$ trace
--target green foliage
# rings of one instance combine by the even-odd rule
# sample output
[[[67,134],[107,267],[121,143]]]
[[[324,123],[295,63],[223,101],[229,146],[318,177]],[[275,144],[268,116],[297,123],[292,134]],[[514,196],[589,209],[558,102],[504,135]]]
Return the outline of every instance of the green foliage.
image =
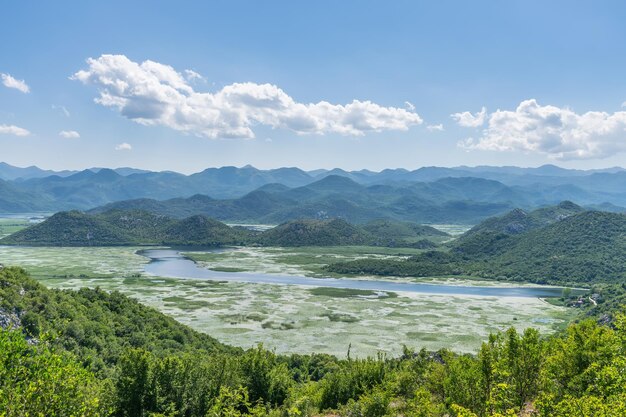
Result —
[[[237,351],[221,344],[209,336],[196,332],[155,310],[117,292],[108,293],[99,289],[82,289],[78,291],[50,290],[28,277],[22,269],[13,267],[0,269],[0,312],[12,313],[21,320],[25,333],[31,337],[38,337],[42,331],[55,337],[51,343],[74,353],[94,370],[107,373],[111,365],[118,361],[125,348],[130,347],[147,349],[160,355],[177,352],[207,351]]]
[[[66,352],[57,351],[44,342],[31,346],[19,331],[8,331],[0,328],[0,415],[8,417],[29,416],[104,416],[108,414],[108,407],[103,390],[105,385],[79,364],[76,358]]]

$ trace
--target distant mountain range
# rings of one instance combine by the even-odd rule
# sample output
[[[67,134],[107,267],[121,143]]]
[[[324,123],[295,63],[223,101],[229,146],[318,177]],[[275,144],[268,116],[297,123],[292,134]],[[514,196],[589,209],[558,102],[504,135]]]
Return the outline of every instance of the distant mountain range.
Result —
[[[57,172],[42,170],[36,167],[19,168],[0,162],[0,212],[54,212],[64,210],[87,210],[99,207],[112,208],[137,208],[180,218],[200,213],[226,221],[251,221],[277,223],[296,218],[320,218],[341,217],[350,222],[359,223],[379,218],[426,222],[474,223],[493,215],[503,213],[515,207],[530,209],[570,200],[582,206],[617,212],[626,211],[626,171],[621,168],[585,171],[565,169],[550,165],[533,168],[503,167],[458,167],[454,168],[426,167],[411,171],[403,169],[389,169],[378,172],[365,170],[348,172],[341,169],[306,171],[296,168],[260,170],[250,166],[213,168],[191,175],[169,172],[154,172],[128,168],[94,168],[78,172],[68,171]]]

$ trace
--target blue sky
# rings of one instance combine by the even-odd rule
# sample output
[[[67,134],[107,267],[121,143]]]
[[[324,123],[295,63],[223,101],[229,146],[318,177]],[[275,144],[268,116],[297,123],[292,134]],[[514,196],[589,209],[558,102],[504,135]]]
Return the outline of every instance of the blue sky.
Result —
[[[210,166],[251,164],[261,168],[279,167],[372,169],[491,164],[533,166],[549,163],[567,167],[588,168],[626,165],[626,24],[626,3],[618,1],[493,1],[466,2],[368,1],[287,1],[5,2],[0,19],[0,139],[0,160],[20,166],[35,164],[45,168],[78,169],[93,166],[132,166],[140,168],[194,172]],[[179,85],[170,84],[172,74],[180,76]]]

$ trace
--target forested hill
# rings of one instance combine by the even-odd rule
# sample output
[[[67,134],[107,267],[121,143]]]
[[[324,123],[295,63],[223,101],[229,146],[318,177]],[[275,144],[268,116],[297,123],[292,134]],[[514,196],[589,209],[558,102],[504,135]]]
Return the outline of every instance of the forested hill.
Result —
[[[213,247],[231,245],[300,246],[370,245],[383,246],[394,246],[431,247],[436,245],[431,240],[440,240],[448,235],[431,227],[403,222],[376,221],[362,225],[352,225],[341,219],[318,220],[308,219],[290,221],[261,233],[238,227],[232,227],[202,215],[194,215],[180,220],[140,210],[111,210],[97,214],[91,214],[74,211],[57,213],[43,222],[17,232],[0,240],[2,244],[54,246],[108,246],[131,245],[168,245]]]
[[[503,215],[489,218],[480,223],[459,237],[452,245],[454,249],[465,254],[486,255],[497,249],[498,245],[502,245],[505,238],[523,234],[533,230],[541,228],[564,219],[569,216],[583,212],[585,209],[569,201],[564,201],[555,206],[544,207],[528,212],[519,208],[513,210]]]
[[[195,216],[181,220],[177,220],[143,211],[129,211],[114,210],[97,215],[91,215],[76,211],[57,213],[43,222],[17,232],[0,240],[4,244],[20,244],[50,246],[101,246],[134,245],[183,244],[209,246],[238,245],[249,241],[252,232],[241,228],[232,228],[220,222],[201,216]]]
[[[338,273],[416,276],[450,275],[469,275],[485,278],[535,282],[543,284],[587,285],[601,283],[626,284],[626,215],[622,214],[593,211],[584,211],[579,213],[566,216],[547,225],[518,233],[504,233],[497,230],[484,230],[479,233],[473,232],[449,244],[451,250],[430,252],[414,256],[406,261],[362,260],[331,265],[328,270]],[[485,223],[491,225],[501,222],[503,217]]]
[[[0,324],[5,328],[19,326],[27,336],[36,340],[44,337],[51,338],[53,344],[73,353],[93,371],[106,374],[119,359],[124,350],[130,347],[145,349],[158,355],[186,352],[203,351],[208,353],[229,352],[236,353],[238,349],[227,347],[208,335],[196,332],[161,313],[117,292],[110,293],[97,289],[82,289],[78,291],[65,291],[48,289],[30,277],[20,268],[2,267],[0,271]]]

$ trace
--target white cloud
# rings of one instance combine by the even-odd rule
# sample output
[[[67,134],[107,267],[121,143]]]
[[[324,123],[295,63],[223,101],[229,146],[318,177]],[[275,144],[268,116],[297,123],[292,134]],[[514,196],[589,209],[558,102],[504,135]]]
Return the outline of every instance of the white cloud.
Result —
[[[562,160],[604,158],[626,150],[626,110],[613,113],[594,111],[579,114],[568,108],[561,108],[554,106],[542,106],[533,99],[521,102],[514,111],[497,110],[488,116],[488,123],[479,139],[467,139],[459,144],[463,147],[474,149],[505,151],[525,151],[545,154],[552,158]]]
[[[415,106],[411,102],[407,101],[405,101],[405,106],[409,111],[413,112],[415,110]]]
[[[346,105],[337,105],[322,101],[315,103],[299,103],[275,85],[247,82],[228,85],[213,93],[197,92],[190,86],[182,75],[169,66],[151,61],[136,63],[121,55],[103,55],[96,59],[87,59],[88,69],[77,72],[72,78],[99,87],[99,96],[95,101],[103,106],[115,108],[124,116],[143,125],[162,125],[179,131],[209,138],[255,138],[253,127],[259,124],[278,129],[288,129],[300,134],[333,134],[360,136],[370,132],[393,130],[406,130],[423,122],[417,113],[400,108],[384,107],[369,101],[354,100]]]
[[[479,127],[484,124],[487,111],[485,107],[482,107],[481,111],[473,114],[468,111],[457,113],[450,114],[451,116],[460,126],[465,127]]]
[[[61,137],[69,139],[75,139],[80,138],[80,136],[79,132],[75,131],[60,131],[59,134]]]
[[[188,69],[184,70],[186,80],[191,82],[194,81],[206,81],[204,77],[198,73],[192,70]]]
[[[622,108],[626,107],[626,101],[624,101],[621,105]]]
[[[114,149],[117,151],[128,151],[132,150],[132,146],[130,144],[126,143],[122,143],[117,145],[116,145]]]
[[[443,124],[437,124],[435,125],[428,125],[426,128],[430,131],[444,131],[444,128]]]
[[[19,136],[27,136],[31,134],[29,131],[23,128],[14,125],[10,125],[0,124],[0,134],[5,134]]]
[[[70,117],[70,115],[71,115],[69,111],[66,107],[61,105],[61,106],[52,105],[52,109],[55,110],[57,110],[66,117]]]
[[[26,84],[24,80],[20,80],[16,79],[10,75],[5,73],[0,73],[0,77],[5,87],[10,88],[16,89],[24,93],[29,93],[31,88]]]

